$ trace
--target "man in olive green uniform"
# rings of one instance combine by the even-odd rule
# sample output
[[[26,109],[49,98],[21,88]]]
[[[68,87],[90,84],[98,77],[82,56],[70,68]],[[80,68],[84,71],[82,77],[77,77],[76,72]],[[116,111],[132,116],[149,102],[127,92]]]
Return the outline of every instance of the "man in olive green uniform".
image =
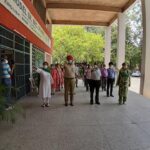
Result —
[[[69,94],[68,94],[70,91],[70,105],[73,106],[74,104],[73,105],[74,96],[75,80],[75,66],[73,62],[74,59],[73,58],[71,55],[68,55],[67,58],[67,63],[64,64],[64,88],[65,94],[64,93],[65,102],[65,106],[68,106],[68,98]]]
[[[119,96],[119,103],[121,106],[122,102],[124,105],[127,100],[128,87],[130,86],[130,72],[127,67],[127,64],[125,63],[123,63],[122,66],[121,70],[120,68],[118,79],[117,84],[119,87],[119,94],[118,92]]]

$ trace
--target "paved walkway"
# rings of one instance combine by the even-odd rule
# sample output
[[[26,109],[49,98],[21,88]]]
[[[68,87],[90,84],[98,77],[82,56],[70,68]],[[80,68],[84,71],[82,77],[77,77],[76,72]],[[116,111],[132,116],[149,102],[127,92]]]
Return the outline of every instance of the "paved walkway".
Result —
[[[105,97],[105,93],[101,91],[100,95],[101,105],[92,105],[94,106],[89,105],[89,93],[87,93],[83,87],[79,87],[76,91],[75,100],[75,107],[63,107],[63,94],[59,93],[55,96],[51,102],[51,107],[43,109],[40,106],[40,100],[36,97],[25,97],[22,102],[26,110],[27,118],[24,120],[20,118],[17,123],[13,126],[9,124],[3,123],[0,126],[0,150],[150,150],[150,100],[143,98],[143,97],[131,92],[129,93],[129,97],[127,105],[118,106],[117,101],[117,89],[115,89],[115,98],[109,98]]]

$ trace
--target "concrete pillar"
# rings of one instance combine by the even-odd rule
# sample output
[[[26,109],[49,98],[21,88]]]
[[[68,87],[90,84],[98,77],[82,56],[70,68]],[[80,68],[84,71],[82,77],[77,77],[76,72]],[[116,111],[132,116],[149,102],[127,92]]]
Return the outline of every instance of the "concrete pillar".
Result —
[[[125,34],[126,30],[125,19],[125,14],[123,13],[119,13],[118,20],[118,41],[117,56],[117,68],[120,69],[122,65],[122,64],[125,60],[125,41],[126,37]]]
[[[146,97],[150,98],[150,64],[149,66],[150,62],[150,10],[149,8],[150,4],[150,0],[141,0],[142,2],[143,21],[143,41],[142,58],[142,64],[141,69],[142,73],[141,86],[141,94],[142,94]]]
[[[108,68],[108,63],[110,62],[111,52],[111,26],[108,27],[106,27],[105,30],[105,53],[104,51],[105,55],[105,63]]]
[[[32,55],[33,45],[34,44],[30,43],[30,78],[32,78],[32,64],[33,66],[32,61]]]
[[[46,24],[46,27],[50,34],[51,36],[52,32],[52,24]]]

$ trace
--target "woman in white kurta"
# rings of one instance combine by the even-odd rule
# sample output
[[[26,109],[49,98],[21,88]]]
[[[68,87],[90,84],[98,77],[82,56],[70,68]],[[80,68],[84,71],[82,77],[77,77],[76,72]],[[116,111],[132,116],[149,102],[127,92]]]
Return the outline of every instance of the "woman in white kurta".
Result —
[[[36,72],[40,74],[40,79],[39,92],[39,96],[42,100],[43,98],[43,102],[42,106],[44,107],[46,107],[44,106],[49,107],[49,103],[51,98],[51,85],[53,81],[52,77],[51,76],[50,72],[46,71],[47,67],[48,67],[48,63],[46,62],[43,63],[43,68],[45,69],[41,69],[37,68]]]

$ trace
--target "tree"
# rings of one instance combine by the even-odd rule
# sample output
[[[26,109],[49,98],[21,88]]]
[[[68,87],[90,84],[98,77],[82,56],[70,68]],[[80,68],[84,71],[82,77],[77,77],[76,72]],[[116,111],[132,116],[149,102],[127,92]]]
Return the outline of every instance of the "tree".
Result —
[[[102,62],[104,57],[104,51],[103,53],[104,44],[104,40],[102,36],[101,35],[97,35],[94,33],[87,32],[84,27],[76,26],[54,26],[53,31],[53,35],[55,40],[54,43],[54,54],[53,61],[58,63],[62,63],[65,61],[67,54],[72,54],[77,62],[82,62],[84,61],[93,63],[93,62],[97,61]]]

